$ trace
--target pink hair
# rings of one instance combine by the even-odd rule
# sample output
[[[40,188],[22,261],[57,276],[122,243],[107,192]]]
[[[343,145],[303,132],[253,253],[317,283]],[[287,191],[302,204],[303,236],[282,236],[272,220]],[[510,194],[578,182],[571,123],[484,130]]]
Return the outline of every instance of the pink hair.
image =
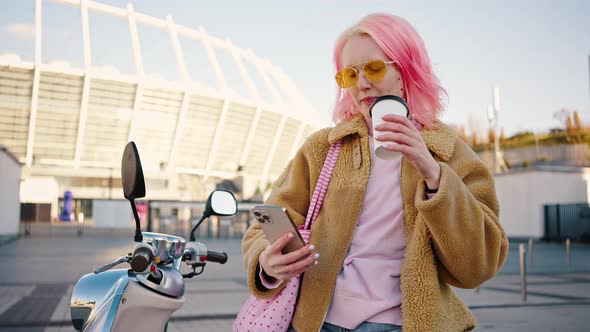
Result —
[[[372,14],[365,17],[358,23],[342,33],[335,44],[333,59],[336,73],[343,68],[341,56],[343,48],[350,37],[357,35],[367,35],[371,37],[386,55],[389,59],[394,60],[402,75],[405,95],[404,97],[410,109],[412,117],[425,126],[430,128],[435,120],[443,110],[443,98],[446,94],[434,73],[423,41],[414,28],[403,18],[388,14]],[[333,120],[337,122],[349,118],[358,112],[350,94],[344,89],[338,88],[335,106],[333,112]]]

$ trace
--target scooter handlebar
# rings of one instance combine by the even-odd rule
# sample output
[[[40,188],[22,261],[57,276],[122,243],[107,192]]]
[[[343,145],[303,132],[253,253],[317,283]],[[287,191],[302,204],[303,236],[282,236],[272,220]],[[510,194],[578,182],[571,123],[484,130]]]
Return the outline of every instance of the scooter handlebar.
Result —
[[[132,258],[130,263],[132,270],[138,273],[144,272],[148,267],[153,260],[153,256],[152,251],[145,247],[140,247],[135,250]]]
[[[216,263],[225,264],[227,261],[228,257],[226,253],[224,252],[217,252],[209,250],[207,252],[207,261],[216,262]]]
[[[225,252],[219,252],[208,250],[204,244],[196,241],[187,241],[185,252],[183,256],[183,261],[190,265],[195,264],[203,264],[207,261],[223,264],[227,263],[228,257]]]

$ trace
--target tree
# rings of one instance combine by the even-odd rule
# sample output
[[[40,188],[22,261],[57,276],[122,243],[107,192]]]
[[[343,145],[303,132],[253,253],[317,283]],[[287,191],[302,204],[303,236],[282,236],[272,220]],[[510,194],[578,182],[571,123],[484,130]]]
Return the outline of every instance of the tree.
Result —
[[[573,133],[575,131],[574,128],[571,116],[568,114],[566,121],[566,132],[569,134]]]
[[[570,110],[563,108],[558,111],[554,113],[554,118],[555,118],[564,126],[563,128],[567,129],[567,120],[569,116],[570,112]]]
[[[478,145],[480,140],[480,138],[485,137],[485,133],[485,127],[481,125],[481,122],[478,114],[470,113],[468,115],[468,127],[469,131],[471,134],[471,138],[472,144],[475,142],[474,146]],[[484,133],[481,137],[473,138],[474,137],[478,135],[478,133]]]
[[[467,135],[466,134],[464,126],[459,126],[458,130],[458,134],[459,138],[465,142],[465,143],[469,144],[469,139]]]
[[[573,112],[574,116],[574,127],[576,130],[580,130],[583,129],[583,126],[580,120],[580,118],[577,110]]]
[[[478,138],[476,133],[474,132],[472,132],[471,142],[471,146],[474,147],[478,146],[479,144]]]
[[[513,135],[508,139],[512,140],[524,140],[528,138],[534,137],[534,133],[529,131],[526,131],[522,132],[518,132]]]
[[[494,144],[495,140],[495,132],[493,128],[489,128],[488,133],[488,140],[490,144]]]

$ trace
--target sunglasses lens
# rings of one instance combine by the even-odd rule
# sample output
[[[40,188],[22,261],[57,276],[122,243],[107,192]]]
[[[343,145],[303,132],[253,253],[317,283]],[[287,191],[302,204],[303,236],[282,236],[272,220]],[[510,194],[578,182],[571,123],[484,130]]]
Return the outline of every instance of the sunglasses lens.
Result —
[[[363,67],[363,71],[366,78],[371,82],[377,82],[383,79],[387,72],[386,63],[382,60],[373,60],[366,63]],[[349,67],[343,69],[336,74],[336,80],[338,85],[343,88],[349,88],[355,85],[358,79],[358,72],[354,67]]]
[[[343,88],[348,88],[354,86],[358,78],[358,76],[357,71],[352,68],[344,68],[336,74],[336,80],[338,85]]]
[[[372,60],[364,65],[363,70],[367,79],[372,82],[378,81],[383,79],[387,71],[385,62],[381,60]]]

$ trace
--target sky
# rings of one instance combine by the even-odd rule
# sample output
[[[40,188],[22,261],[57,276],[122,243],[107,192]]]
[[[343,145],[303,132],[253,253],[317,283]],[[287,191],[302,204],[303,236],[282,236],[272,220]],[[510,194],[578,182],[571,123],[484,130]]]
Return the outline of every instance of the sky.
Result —
[[[385,12],[404,17],[414,26],[424,40],[436,73],[448,94],[447,108],[442,117],[444,122],[480,131],[487,127],[487,109],[492,97],[492,86],[497,85],[500,92],[499,122],[508,136],[523,131],[545,132],[552,128],[563,126],[554,114],[562,109],[577,110],[585,123],[590,125],[590,85],[589,81],[590,49],[590,0],[564,0],[559,2],[544,0],[521,0],[473,1],[464,0],[430,1],[423,0],[407,1],[300,0],[296,1],[262,0],[239,1],[155,0],[132,1],[135,11],[160,18],[170,14],[176,23],[197,29],[202,26],[211,36],[229,39],[237,47],[248,49],[279,67],[292,79],[319,114],[318,123],[322,126],[330,124],[336,89],[332,59],[333,45],[340,33],[368,13]],[[82,39],[79,8],[43,0],[43,61],[63,60],[78,68],[82,68]],[[92,12],[89,18],[93,65],[113,65],[123,73],[134,74],[134,67],[127,21]],[[32,61],[34,52],[34,0],[0,0],[0,53],[17,53],[26,61]],[[171,43],[165,31],[141,25],[138,30],[146,73],[157,73],[168,79],[179,79]],[[206,63],[206,54],[190,40],[182,38],[181,43],[191,78],[212,85],[214,81],[212,70],[200,63]],[[244,85],[231,66],[229,54],[220,54],[219,59],[231,85]],[[124,8],[128,1],[100,0],[100,2]]]

